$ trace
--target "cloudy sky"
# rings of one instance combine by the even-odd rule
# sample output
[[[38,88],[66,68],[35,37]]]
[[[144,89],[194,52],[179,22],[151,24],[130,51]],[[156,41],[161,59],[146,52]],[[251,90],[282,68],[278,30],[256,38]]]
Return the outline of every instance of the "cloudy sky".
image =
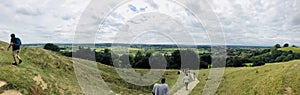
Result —
[[[195,6],[183,5],[172,2],[157,0],[137,0],[135,1],[125,2],[115,5],[114,9],[107,12],[108,13],[103,23],[96,19],[98,13],[94,13],[89,17],[96,18],[92,24],[100,27],[93,30],[96,34],[95,41],[97,43],[109,43],[122,38],[124,34],[120,36],[119,34],[123,31],[132,31],[134,36],[131,42],[138,43],[174,43],[174,36],[178,39],[183,39],[186,41],[190,41],[184,39],[192,39],[197,44],[210,44],[210,40],[215,38],[209,37],[205,28],[201,22],[196,17],[192,12],[188,10],[188,7],[201,8],[201,6],[193,5]],[[273,45],[277,43],[281,44],[286,43],[294,44],[300,46],[300,3],[296,0],[212,0],[208,0],[210,8],[213,12],[218,19],[224,33],[226,44],[235,45]],[[0,5],[0,40],[3,41],[8,42],[10,33],[14,33],[22,39],[23,43],[72,43],[74,40],[74,35],[83,13],[92,0],[24,0],[4,0]],[[184,36],[176,37],[182,34],[180,31],[184,31],[192,37]]]

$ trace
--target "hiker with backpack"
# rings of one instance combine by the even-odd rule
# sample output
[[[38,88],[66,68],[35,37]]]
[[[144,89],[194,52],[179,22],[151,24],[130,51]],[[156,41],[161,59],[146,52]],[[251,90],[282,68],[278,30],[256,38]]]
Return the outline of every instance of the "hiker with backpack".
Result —
[[[22,59],[21,58],[18,54],[20,52],[21,40],[19,38],[15,37],[15,34],[11,34],[10,36],[11,38],[10,43],[7,49],[9,52],[9,50],[12,46],[12,51],[13,55],[14,63],[11,64],[16,65],[18,65],[16,58],[17,59],[19,60],[19,64],[22,63]]]

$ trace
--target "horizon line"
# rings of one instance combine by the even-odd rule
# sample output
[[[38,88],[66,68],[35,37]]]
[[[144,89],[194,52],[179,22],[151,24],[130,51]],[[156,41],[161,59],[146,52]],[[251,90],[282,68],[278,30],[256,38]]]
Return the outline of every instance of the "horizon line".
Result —
[[[169,44],[153,43],[149,44],[145,43],[52,43],[55,44],[76,44],[74,45],[81,44],[85,45],[96,44],[94,45],[101,44],[112,44],[110,45],[114,44],[118,44],[129,45],[180,45],[191,46],[191,44],[187,45],[189,44]],[[225,46],[248,46],[252,47],[252,46],[267,47],[271,47],[274,45],[251,45],[235,44],[225,44]],[[219,45],[215,44],[217,45],[202,44],[195,44],[195,46],[222,46],[224,45]],[[27,43],[22,45],[28,45],[39,44],[43,45],[41,44],[48,44],[46,43]]]

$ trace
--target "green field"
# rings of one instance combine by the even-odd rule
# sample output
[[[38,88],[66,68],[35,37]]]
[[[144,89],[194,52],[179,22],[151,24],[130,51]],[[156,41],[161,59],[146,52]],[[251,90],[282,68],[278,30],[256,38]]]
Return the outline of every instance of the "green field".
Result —
[[[223,77],[223,79],[216,93],[218,95],[256,95],[254,94],[261,95],[277,95],[281,94],[292,95],[292,94],[299,95],[300,93],[300,89],[299,91],[300,85],[300,73],[298,73],[300,70],[300,60],[294,60],[294,61],[278,63],[267,64],[263,66],[255,67],[248,67],[230,68],[226,68],[225,73]],[[210,70],[199,70],[200,73],[198,79],[201,81],[193,91],[191,95],[199,95],[200,92],[201,94],[205,84],[204,78],[205,80],[209,71]]]
[[[97,52],[104,52],[105,49],[110,49],[114,48],[114,50],[128,50],[130,54],[135,56],[135,55],[138,51],[147,52],[159,52],[163,54],[165,54],[171,56],[174,51],[177,50],[186,50],[191,48],[188,48],[162,48],[152,47],[142,48],[138,48],[130,47],[130,48],[118,46],[114,47],[108,47],[101,46],[97,46],[93,48],[89,48],[92,50],[95,50]],[[58,45],[61,49],[60,48],[60,52],[72,52],[72,46]],[[195,50],[195,52],[199,54],[210,53],[210,49],[198,48],[200,49]],[[44,46],[40,46],[41,49]],[[36,45],[35,47],[37,47]]]
[[[279,50],[286,51],[290,51],[290,50],[296,53],[300,53],[300,48],[296,47],[286,47],[282,48],[279,48]]]
[[[50,51],[35,47],[22,47],[20,54],[24,61],[23,63],[17,66],[11,65],[12,60],[11,51],[6,51],[7,43],[0,42],[0,72],[1,70],[0,80],[8,82],[8,84],[0,88],[0,93],[9,89],[14,89],[26,95],[35,92],[39,92],[48,95],[79,95],[83,94],[75,75],[72,61],[78,62],[83,66],[88,66],[95,63],[102,78],[115,94],[126,95],[151,95],[152,86],[138,86],[124,81],[116,72],[113,67],[89,61],[78,59],[73,60],[69,58]],[[300,60],[293,60],[293,61],[277,63],[267,64],[263,66],[253,67],[225,68],[225,73],[216,94],[219,95],[272,95],[285,94],[289,95],[293,94],[298,95],[300,94],[300,68],[298,65]],[[181,81],[179,86],[174,86],[178,78],[182,78],[182,74],[180,75],[177,74],[178,70],[166,70],[164,75],[167,79],[167,82],[172,89],[171,93],[176,92],[182,85]],[[210,69],[203,69],[198,71],[198,78],[200,82],[191,93],[191,95],[200,95],[204,87]],[[33,80],[35,76],[40,76],[47,86],[43,91],[42,84]],[[142,69],[136,69],[136,71],[145,74],[150,70]],[[31,90],[35,87],[38,87],[38,89]]]

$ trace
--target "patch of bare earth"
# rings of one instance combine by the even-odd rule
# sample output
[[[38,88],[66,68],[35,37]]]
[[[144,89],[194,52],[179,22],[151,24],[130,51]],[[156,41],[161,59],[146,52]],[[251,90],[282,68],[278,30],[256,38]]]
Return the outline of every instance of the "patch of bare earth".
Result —
[[[47,89],[47,84],[45,83],[40,75],[38,75],[34,77],[33,80],[36,81],[36,85],[39,85],[42,89],[43,90]]]
[[[0,94],[1,95],[23,95],[23,94],[16,90],[5,90],[4,92]]]
[[[287,86],[284,88],[284,94],[282,95],[292,95],[293,94],[292,89],[291,87]]]
[[[290,70],[295,68],[298,64],[292,64],[294,65],[289,68]]]
[[[4,92],[0,94],[1,95],[23,95],[23,94],[16,90],[5,90]],[[8,83],[4,81],[0,81],[0,87],[1,87],[7,84]]]
[[[5,81],[0,81],[0,87],[1,87],[7,84]]]
[[[41,87],[36,85],[32,85],[30,88],[30,95],[45,95],[45,94]]]

